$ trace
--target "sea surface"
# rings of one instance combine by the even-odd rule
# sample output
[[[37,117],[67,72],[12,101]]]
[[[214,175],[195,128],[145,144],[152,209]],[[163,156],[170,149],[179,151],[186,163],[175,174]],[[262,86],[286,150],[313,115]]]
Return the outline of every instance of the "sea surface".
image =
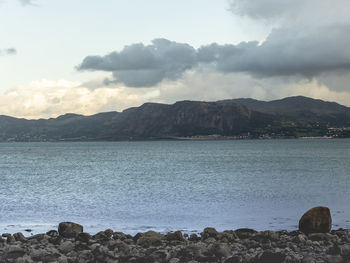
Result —
[[[93,233],[110,228],[132,234],[141,231],[154,230],[162,232],[181,229],[186,232],[197,232],[210,225],[220,230],[248,227],[260,230],[295,230],[302,214],[311,207],[322,205],[330,207],[333,218],[333,228],[350,228],[350,139],[300,139],[296,140],[238,140],[216,141],[158,141],[136,142],[76,142],[44,143],[0,143],[0,232],[17,232],[29,228],[35,233],[57,228],[58,223],[62,221],[72,221],[84,225],[85,231]]]

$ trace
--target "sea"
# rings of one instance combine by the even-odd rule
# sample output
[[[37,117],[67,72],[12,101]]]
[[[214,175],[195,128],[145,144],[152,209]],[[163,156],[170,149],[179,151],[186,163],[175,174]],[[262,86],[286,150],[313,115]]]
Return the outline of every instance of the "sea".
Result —
[[[82,224],[86,232],[94,233],[109,228],[131,234],[153,230],[161,232],[180,230],[189,233],[199,233],[206,227],[214,227],[218,230],[232,230],[245,227],[260,230],[297,230],[300,216],[310,208],[321,205],[329,207],[333,218],[333,228],[350,228],[350,139],[286,139],[282,140],[222,140],[200,141],[77,142],[0,143],[0,233],[24,232],[30,228],[32,234],[44,232],[57,228],[59,222],[70,221]]]

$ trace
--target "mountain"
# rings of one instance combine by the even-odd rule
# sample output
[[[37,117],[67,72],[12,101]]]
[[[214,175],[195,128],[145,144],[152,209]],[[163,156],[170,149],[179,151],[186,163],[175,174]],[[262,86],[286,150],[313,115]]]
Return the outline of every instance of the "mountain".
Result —
[[[271,101],[270,102],[262,101],[257,100],[248,98],[243,98],[228,100],[218,101],[222,103],[227,103],[231,102],[243,105],[252,110],[267,113],[273,114],[288,113],[294,113],[298,112],[307,111],[320,115],[325,114],[342,113],[349,112],[349,108],[334,102],[327,102],[322,100],[309,98],[302,96],[296,96],[292,97],[288,97],[283,99]]]
[[[141,106],[127,109],[122,112],[113,112],[101,113],[90,116],[86,116],[75,114],[66,114],[56,118],[33,120],[20,119],[6,116],[0,116],[0,141],[24,141],[97,140],[131,140],[154,139],[177,139],[186,137],[207,136],[214,135],[220,138],[224,137],[237,138],[291,138],[305,136],[322,136],[345,137],[350,136],[347,127],[350,127],[350,108],[341,105],[333,102],[328,102],[298,96],[268,102],[249,99],[237,99],[214,102],[181,101],[171,105],[155,103],[146,103]]]

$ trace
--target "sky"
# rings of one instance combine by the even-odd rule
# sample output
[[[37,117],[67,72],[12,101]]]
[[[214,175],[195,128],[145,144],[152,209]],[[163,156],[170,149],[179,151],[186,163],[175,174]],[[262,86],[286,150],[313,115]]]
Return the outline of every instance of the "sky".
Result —
[[[278,99],[289,96],[301,95],[336,102],[350,106],[350,2],[346,0],[258,0],[127,0],[0,0],[0,71],[0,114],[33,119],[55,117],[67,113],[77,113],[87,115],[109,111],[119,111],[148,102],[171,103],[181,100],[200,100],[211,101],[234,98],[247,97],[264,100]]]

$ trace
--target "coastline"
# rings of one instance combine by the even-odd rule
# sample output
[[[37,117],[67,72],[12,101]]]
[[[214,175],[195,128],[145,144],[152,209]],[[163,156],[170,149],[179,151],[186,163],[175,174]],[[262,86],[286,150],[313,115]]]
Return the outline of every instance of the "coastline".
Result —
[[[20,233],[12,234],[2,234],[0,241],[0,262],[58,262],[62,263],[75,262],[154,262],[168,262],[172,263],[189,262],[193,263],[200,262],[213,262],[238,263],[249,262],[253,263],[266,262],[272,263],[341,262],[349,262],[350,256],[350,240],[349,231],[342,229],[334,230],[329,233],[317,233],[305,234],[299,231],[256,231],[248,228],[218,232],[213,228],[207,227],[199,234],[184,234],[180,231],[171,232],[163,234],[152,231],[131,235],[109,229],[101,231],[94,235],[83,232],[83,226],[68,222],[60,224],[58,230],[51,230],[46,233],[38,234],[27,237]]]
[[[253,140],[294,140],[317,139],[323,139],[327,140],[334,139],[350,139],[350,137],[321,136],[307,136],[293,137],[289,136],[283,137],[275,137],[263,136],[259,137],[237,136],[223,136],[209,135],[207,136],[202,136],[180,137],[166,137],[134,138],[122,138],[116,139],[80,138],[53,139],[51,140],[0,140],[0,143],[48,143],[81,142],[145,142],[174,141],[223,141],[248,140],[246,141]]]

